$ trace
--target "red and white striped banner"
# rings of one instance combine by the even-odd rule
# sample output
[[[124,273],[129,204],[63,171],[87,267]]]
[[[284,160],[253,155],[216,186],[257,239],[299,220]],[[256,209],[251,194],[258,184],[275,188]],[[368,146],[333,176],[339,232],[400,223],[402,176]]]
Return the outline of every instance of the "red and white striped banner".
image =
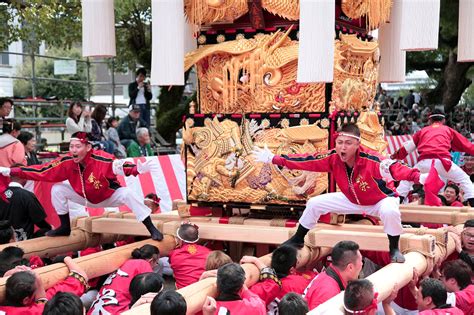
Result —
[[[386,140],[388,144],[387,151],[389,155],[393,154],[394,153],[401,147],[404,142],[412,140],[412,135],[400,135],[398,136],[386,136],[385,139]],[[415,150],[402,161],[412,167],[417,163],[418,155],[418,154],[417,150]]]
[[[179,155],[165,155],[143,158],[135,158],[134,163],[138,160],[152,159],[152,170],[148,173],[137,176],[118,176],[118,180],[122,186],[129,187],[133,193],[143,197],[150,193],[155,193],[161,198],[160,205],[161,212],[166,212],[171,211],[172,205],[172,201],[178,199],[186,200],[186,178],[184,165]],[[55,211],[51,203],[51,189],[54,183],[38,182],[34,182],[34,193],[43,205],[48,216],[47,221],[56,226],[59,222]],[[129,212],[128,207],[124,206],[117,208],[89,208],[85,212],[85,207],[78,205],[73,205],[74,213],[89,213],[89,216],[100,215],[105,211],[124,211]]]

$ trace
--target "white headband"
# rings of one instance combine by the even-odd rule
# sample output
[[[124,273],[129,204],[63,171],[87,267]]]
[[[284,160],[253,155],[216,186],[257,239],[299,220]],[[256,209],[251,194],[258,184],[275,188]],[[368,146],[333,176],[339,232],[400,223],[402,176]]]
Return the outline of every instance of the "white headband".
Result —
[[[445,115],[441,114],[433,114],[429,116],[429,118],[434,117],[440,117],[445,118]]]
[[[337,133],[337,137],[341,136],[345,136],[353,138],[358,140],[359,141],[360,141],[360,137],[352,134],[342,132],[338,132],[340,133]]]

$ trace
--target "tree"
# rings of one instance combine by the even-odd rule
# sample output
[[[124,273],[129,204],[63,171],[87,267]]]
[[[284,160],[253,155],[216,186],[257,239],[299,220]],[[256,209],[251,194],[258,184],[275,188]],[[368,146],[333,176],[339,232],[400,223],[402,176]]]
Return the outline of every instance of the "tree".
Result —
[[[37,80],[35,84],[36,96],[45,98],[49,98],[54,96],[60,99],[66,99],[79,100],[86,99],[87,95],[87,88],[86,84],[78,83],[73,83],[44,80]],[[66,80],[87,81],[86,64],[77,62],[77,73],[73,75],[64,75],[54,76],[54,60],[49,58],[43,58],[35,57],[35,73],[36,77],[45,78],[57,78]],[[14,81],[14,93],[15,97],[27,97],[32,96],[32,84],[31,80],[23,80],[19,79]],[[80,60],[81,56],[79,49],[75,48],[68,50],[56,48],[50,48],[47,53],[48,56],[55,56],[68,57]],[[31,58],[25,58],[23,65],[18,69],[17,74],[24,77],[31,77],[32,69]]]
[[[437,82],[436,87],[426,93],[425,101],[429,104],[444,104],[446,112],[452,111],[454,106],[458,104],[463,94],[472,83],[470,70],[474,64],[473,62],[461,63],[457,62],[457,55],[459,0],[441,0],[441,8],[439,38],[438,50],[423,52],[411,52],[407,53],[407,70],[425,70],[429,76]]]

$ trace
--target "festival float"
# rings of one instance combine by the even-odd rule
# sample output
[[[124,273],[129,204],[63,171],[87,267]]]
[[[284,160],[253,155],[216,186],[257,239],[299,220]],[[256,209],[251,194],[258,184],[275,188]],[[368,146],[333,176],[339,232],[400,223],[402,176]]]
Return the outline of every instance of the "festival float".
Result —
[[[436,49],[439,15],[430,13],[427,2],[421,2],[409,11],[404,1],[338,0],[308,1],[304,0],[197,0],[165,1],[153,0],[153,46],[152,83],[169,86],[183,84],[183,72],[195,67],[198,79],[197,102],[183,120],[183,144],[181,154],[186,172],[186,200],[174,200],[172,212],[152,215],[153,222],[166,234],[173,235],[182,220],[199,224],[201,239],[230,242],[230,254],[236,260],[248,251],[268,262],[270,249],[291,237],[307,198],[338,189],[331,174],[282,169],[274,165],[255,163],[251,154],[253,146],[268,147],[275,154],[321,152],[334,147],[334,132],[342,123],[353,122],[359,126],[363,145],[386,156],[389,145],[384,136],[384,122],[375,99],[378,83],[405,81],[405,50]],[[400,247],[406,258],[405,264],[390,264],[369,276],[381,301],[390,294],[395,282],[401,287],[409,282],[414,268],[421,274],[427,274],[454,251],[454,238],[446,229],[405,228]],[[75,228],[69,237],[46,238],[14,244],[25,249],[25,255],[49,256],[117,240],[125,235],[147,236],[147,230],[129,213],[106,213],[101,216],[77,219],[73,224]],[[379,250],[387,247],[388,241],[376,218],[343,216],[336,213],[322,217],[319,224],[307,235],[305,246],[299,253],[298,267],[305,268],[314,266],[317,261],[330,253],[332,245],[347,238],[356,241],[363,250]],[[109,273],[118,268],[129,256],[129,250],[148,242],[158,246],[163,257],[176,245],[173,237],[167,235],[162,242],[147,240],[75,259],[91,278]],[[433,207],[418,205],[401,205],[400,209],[403,222],[434,223],[459,225],[474,217],[474,210],[468,207]],[[178,291],[186,298],[189,315],[199,311],[207,295],[215,295],[215,278],[209,278]],[[47,288],[65,276],[67,269],[61,263],[37,269]],[[417,11],[416,19],[427,21],[423,30],[413,30],[411,42],[407,43],[399,35],[409,24],[406,19]],[[342,308],[341,293],[311,312],[315,314]],[[258,281],[259,272],[255,266],[246,264],[247,286]],[[125,314],[149,314],[149,305],[145,304]],[[186,32],[195,47],[184,56]],[[5,279],[0,279],[0,299],[4,299]],[[88,55],[107,55],[102,50]],[[372,32],[378,29],[378,41]],[[83,1],[86,8],[93,1]],[[113,11],[113,3],[105,8]],[[84,15],[84,24],[90,23]]]

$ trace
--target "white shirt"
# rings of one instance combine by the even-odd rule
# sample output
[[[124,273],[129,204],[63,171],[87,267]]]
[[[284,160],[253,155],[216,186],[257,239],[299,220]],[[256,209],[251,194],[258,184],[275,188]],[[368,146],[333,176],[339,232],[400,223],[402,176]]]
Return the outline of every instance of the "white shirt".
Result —
[[[144,87],[138,88],[138,91],[137,96],[135,100],[135,104],[146,104],[145,92],[145,87],[143,86]]]

